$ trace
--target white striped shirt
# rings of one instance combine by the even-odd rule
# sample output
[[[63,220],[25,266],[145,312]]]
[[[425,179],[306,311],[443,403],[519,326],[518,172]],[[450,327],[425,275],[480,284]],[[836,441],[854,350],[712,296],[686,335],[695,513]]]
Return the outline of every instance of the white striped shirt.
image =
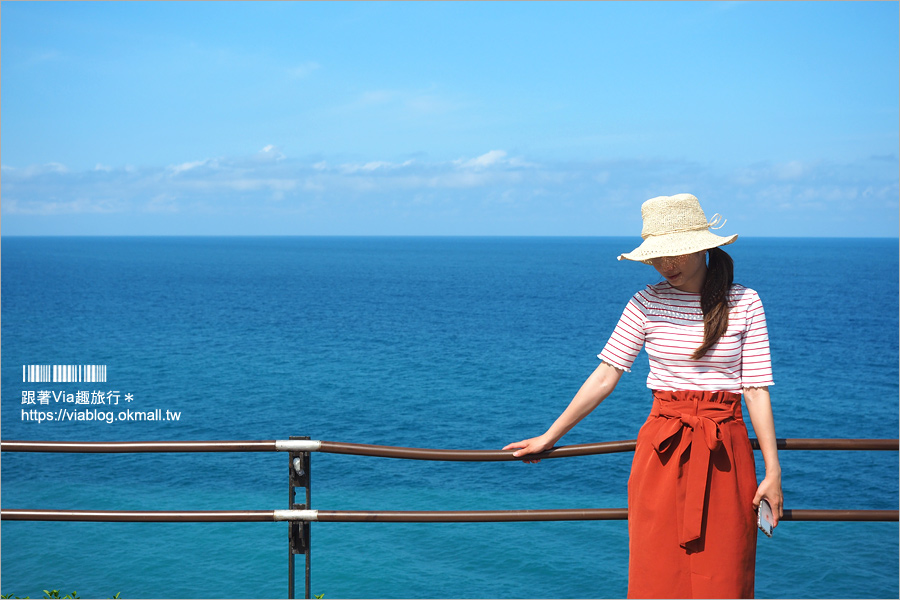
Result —
[[[650,371],[646,387],[657,390],[699,390],[741,392],[743,387],[759,387],[773,384],[767,327],[763,306],[755,291],[737,284],[731,287],[728,297],[730,308],[727,331],[699,361],[690,357],[702,343],[704,326],[699,294],[683,292],[674,288],[667,281],[648,286],[634,295],[627,305],[610,339],[598,357],[612,366],[628,371],[644,345],[649,357]]]

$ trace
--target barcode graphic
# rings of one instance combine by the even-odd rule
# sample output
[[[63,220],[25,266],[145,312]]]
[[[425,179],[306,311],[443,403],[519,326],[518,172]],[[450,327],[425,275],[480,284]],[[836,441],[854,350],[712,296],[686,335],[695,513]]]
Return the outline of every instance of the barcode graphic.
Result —
[[[23,365],[23,382],[107,382],[107,365]]]

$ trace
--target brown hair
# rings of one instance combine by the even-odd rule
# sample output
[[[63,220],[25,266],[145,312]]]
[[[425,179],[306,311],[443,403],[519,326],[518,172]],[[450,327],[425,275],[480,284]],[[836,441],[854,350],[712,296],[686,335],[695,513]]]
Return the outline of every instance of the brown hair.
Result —
[[[729,309],[728,294],[733,282],[733,259],[722,249],[715,247],[708,250],[708,270],[701,291],[701,307],[704,317],[704,338],[702,343],[692,355],[692,359],[701,359],[713,345],[717,343],[727,330]]]

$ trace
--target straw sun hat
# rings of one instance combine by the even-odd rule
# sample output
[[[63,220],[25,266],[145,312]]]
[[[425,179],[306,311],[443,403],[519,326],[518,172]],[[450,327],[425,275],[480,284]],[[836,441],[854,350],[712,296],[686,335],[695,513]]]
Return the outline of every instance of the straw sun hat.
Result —
[[[718,229],[726,222],[717,214],[708,222],[697,198],[690,194],[678,194],[673,196],[661,196],[645,201],[641,208],[643,223],[642,233],[643,243],[633,251],[619,256],[618,260],[628,260],[646,262],[654,258],[689,254],[732,243],[739,235],[721,236],[711,233],[709,229]]]

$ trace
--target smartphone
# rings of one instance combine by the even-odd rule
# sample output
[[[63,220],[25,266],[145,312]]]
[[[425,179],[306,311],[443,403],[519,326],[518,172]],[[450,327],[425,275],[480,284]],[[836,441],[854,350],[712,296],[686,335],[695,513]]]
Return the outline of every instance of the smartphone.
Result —
[[[760,502],[758,512],[758,527],[767,537],[772,538],[774,527],[774,518],[772,509],[769,503],[766,499],[761,499]]]

